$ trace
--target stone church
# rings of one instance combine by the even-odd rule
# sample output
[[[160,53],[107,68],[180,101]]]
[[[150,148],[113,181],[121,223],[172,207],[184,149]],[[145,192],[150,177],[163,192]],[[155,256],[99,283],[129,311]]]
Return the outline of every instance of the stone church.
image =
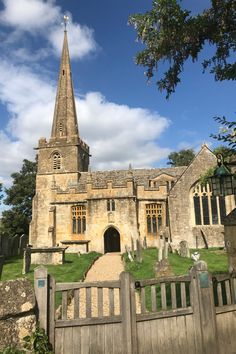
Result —
[[[209,185],[204,187],[199,184],[199,177],[210,167],[216,165],[216,157],[207,146],[203,145],[200,151],[188,167],[136,169],[105,171],[89,171],[89,164],[90,153],[88,145],[80,138],[77,119],[67,38],[67,33],[65,30],[55,107],[50,140],[41,137],[37,146],[38,168],[36,179],[36,192],[33,202],[33,211],[30,229],[30,242],[34,248],[47,247],[66,246],[68,252],[88,251],[93,250],[103,253],[110,252],[124,251],[126,245],[130,247],[132,241],[141,240],[145,238],[148,246],[157,246],[160,238],[164,238],[176,248],[181,240],[187,240],[190,247],[223,246],[223,228],[221,221],[225,214],[234,208],[235,204],[233,198],[213,197]]]

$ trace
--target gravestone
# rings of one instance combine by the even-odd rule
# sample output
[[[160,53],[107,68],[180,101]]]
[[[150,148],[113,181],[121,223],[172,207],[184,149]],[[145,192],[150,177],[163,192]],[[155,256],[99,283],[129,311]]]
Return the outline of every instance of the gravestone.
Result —
[[[146,249],[147,249],[147,241],[146,236],[144,236],[143,243],[143,248]]]
[[[128,258],[132,263],[133,261],[133,257],[132,256],[129,248],[128,245],[125,245],[126,252],[127,252]]]
[[[168,257],[168,238],[165,237],[164,242],[163,257],[165,259],[169,258]]]
[[[166,258],[167,259],[163,259],[159,262],[157,262],[154,268],[155,276],[156,278],[160,278],[173,275],[173,273],[168,259]]]
[[[23,266],[22,273],[23,275],[29,273],[30,269],[31,261],[31,249],[30,247],[26,247],[23,254]]]
[[[158,253],[158,259],[159,263],[163,258],[164,252],[164,245],[163,234],[164,233],[160,232],[159,246]]]
[[[179,244],[179,255],[182,257],[186,258],[190,258],[190,251],[188,246],[188,242],[186,241],[181,241]]]
[[[4,234],[2,234],[1,239],[2,247],[2,251],[1,253],[6,256],[9,256],[10,254],[10,237],[9,239],[8,235]]]
[[[20,236],[17,234],[11,238],[10,242],[11,246],[10,247],[10,251],[12,256],[17,255],[18,255],[18,251],[19,247]]]
[[[0,255],[0,279],[1,279],[3,267],[5,258],[4,255]]]
[[[136,254],[136,258],[137,262],[142,263],[142,247],[139,239],[137,239],[136,242],[137,249]]]
[[[131,237],[131,253],[133,260],[134,258],[134,240],[132,236]]]
[[[27,246],[28,240],[28,236],[24,234],[23,233],[20,237],[19,242],[19,247],[18,254],[21,255],[23,254],[24,250]]]

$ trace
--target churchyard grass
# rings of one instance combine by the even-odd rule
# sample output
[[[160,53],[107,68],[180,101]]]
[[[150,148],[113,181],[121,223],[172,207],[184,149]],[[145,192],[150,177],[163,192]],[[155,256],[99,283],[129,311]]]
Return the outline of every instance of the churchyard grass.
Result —
[[[154,267],[158,259],[158,250],[155,248],[149,248],[142,251],[143,263],[130,262],[126,254],[124,255],[125,265],[125,270],[131,273],[135,279],[140,279],[155,278]],[[227,256],[223,249],[219,249],[199,249],[198,251],[200,254],[200,260],[203,260],[207,262],[209,271],[213,273],[218,273],[227,272],[228,268],[227,261]],[[171,254],[167,255],[174,275],[179,275],[188,274],[190,267],[194,264],[193,260],[189,258],[183,258],[175,253]],[[191,250],[191,254],[192,253],[197,250]]]
[[[158,259],[158,250],[155,248],[150,248],[142,251],[142,256],[143,260],[142,263],[135,262],[130,262],[127,255],[124,255],[125,265],[125,270],[131,273],[134,279],[146,279],[155,277],[154,267]],[[207,262],[209,271],[214,274],[218,273],[227,272],[227,256],[224,250],[216,249],[201,249],[197,251],[200,253],[200,260],[203,260]],[[172,271],[172,275],[181,275],[188,274],[190,269],[193,265],[193,260],[189,258],[181,258],[178,254],[174,253],[175,254],[169,254],[168,257]],[[148,285],[145,290],[146,290],[146,306],[147,310],[151,311],[151,289]],[[167,308],[171,308],[171,297],[170,284],[166,284]],[[157,304],[157,308],[161,310],[161,296],[160,285],[157,285],[156,288],[157,299],[156,297]],[[177,307],[181,307],[181,295],[180,284],[176,284]],[[190,302],[189,285],[186,288],[187,293],[186,294],[187,305],[190,306]],[[191,254],[192,253],[197,250],[191,250]]]
[[[96,258],[100,256],[100,254],[96,252],[91,252],[87,254],[82,254],[79,258],[77,254],[65,254],[65,263],[62,265],[47,265],[48,273],[55,277],[56,282],[73,282],[81,280],[89,268]],[[34,270],[38,265],[31,265],[30,272],[25,275],[22,275],[22,271],[23,261],[22,257],[18,257],[14,256],[16,257],[11,257],[5,260],[1,281],[10,280],[18,278],[26,277],[33,282],[34,276]]]

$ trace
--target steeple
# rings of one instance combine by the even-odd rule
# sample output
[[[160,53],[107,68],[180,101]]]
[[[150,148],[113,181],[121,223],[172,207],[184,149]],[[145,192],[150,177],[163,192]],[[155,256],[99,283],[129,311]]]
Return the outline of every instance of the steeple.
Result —
[[[78,129],[75,103],[71,70],[70,59],[68,45],[67,32],[65,27],[64,35],[64,39],[61,60],[58,83],[57,93],[51,135],[51,140],[59,140],[63,139],[70,143],[72,137],[79,137],[79,133]]]

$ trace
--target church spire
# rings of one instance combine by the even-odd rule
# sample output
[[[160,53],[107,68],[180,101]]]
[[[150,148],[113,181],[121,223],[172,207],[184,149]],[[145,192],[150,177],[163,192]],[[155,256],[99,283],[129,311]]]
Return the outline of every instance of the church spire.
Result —
[[[66,26],[65,26],[63,47],[62,52],[58,83],[57,93],[51,134],[51,139],[56,140],[63,138],[70,142],[72,137],[78,137],[79,135],[77,123],[76,109],[75,104],[73,86],[69,53]]]

